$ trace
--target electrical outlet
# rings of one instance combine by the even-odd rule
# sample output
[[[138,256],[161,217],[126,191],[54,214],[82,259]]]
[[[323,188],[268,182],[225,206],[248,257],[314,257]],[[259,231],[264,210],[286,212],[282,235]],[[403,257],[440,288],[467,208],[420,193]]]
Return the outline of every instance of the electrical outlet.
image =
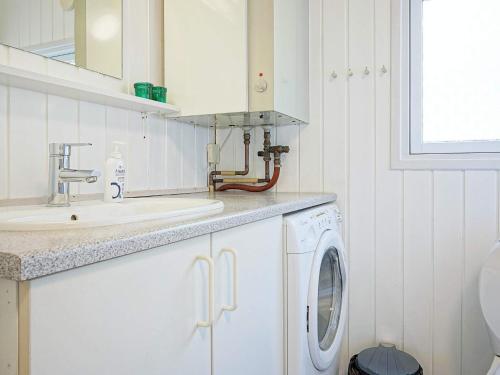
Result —
[[[220,162],[220,148],[219,144],[211,143],[207,145],[207,153],[208,163],[211,164],[219,164]]]

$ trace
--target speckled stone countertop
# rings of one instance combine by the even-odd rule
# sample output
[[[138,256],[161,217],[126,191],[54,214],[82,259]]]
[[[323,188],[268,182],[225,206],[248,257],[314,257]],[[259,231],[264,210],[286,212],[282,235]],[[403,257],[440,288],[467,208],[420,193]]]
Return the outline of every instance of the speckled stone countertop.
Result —
[[[131,224],[83,229],[51,231],[13,232],[0,231],[0,277],[20,281],[28,280],[122,256],[202,235],[238,226],[244,224],[322,204],[336,200],[336,194],[302,193],[247,193],[225,192],[215,194],[201,193],[174,195],[183,198],[207,198],[221,200],[225,206],[223,212],[215,215],[176,223],[167,223],[160,220]]]

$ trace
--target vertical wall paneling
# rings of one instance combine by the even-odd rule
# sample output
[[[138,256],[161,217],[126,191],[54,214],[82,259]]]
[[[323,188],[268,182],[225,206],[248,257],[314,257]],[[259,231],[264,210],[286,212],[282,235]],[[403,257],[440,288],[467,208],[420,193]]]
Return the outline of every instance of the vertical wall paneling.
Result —
[[[207,156],[207,151],[206,147],[209,142],[209,129],[205,127],[201,127],[197,126],[195,129],[196,143],[196,176],[195,187],[203,187],[207,186],[207,175],[208,171]]]
[[[57,142],[61,143],[66,142],[74,143],[78,142],[78,104],[76,100],[49,95],[48,94],[47,102],[48,136],[48,143]],[[72,162],[75,161],[74,165],[78,165],[77,149],[72,157]]]
[[[376,196],[375,200],[376,210],[375,228],[376,232],[376,274],[375,278],[376,288],[376,341],[392,343],[401,348],[403,344],[403,275],[402,222],[403,183],[401,171],[391,170],[390,166],[390,79],[388,74],[381,73],[380,68],[383,64],[387,67],[390,60],[390,0],[377,0],[375,10],[375,58],[374,65],[371,70],[375,80],[375,102],[376,150],[375,154],[376,170]]]
[[[147,123],[147,130],[148,158],[147,163],[148,179],[146,187],[148,189],[155,190],[166,189],[166,168],[165,163],[166,157],[165,153],[166,131],[166,122],[163,118],[156,116],[149,116]]]
[[[244,131],[241,129],[234,129],[232,135],[233,146],[235,155],[234,161],[235,169],[240,170],[242,170],[244,166],[244,153],[242,149],[243,145],[243,137]]]
[[[6,199],[8,194],[7,175],[8,177],[8,114],[7,110],[8,106],[8,90],[5,86],[0,86],[0,199]]]
[[[128,137],[127,131],[128,123],[128,113],[126,110],[115,108],[108,108],[107,106],[106,111],[106,156],[110,154],[113,151],[112,144],[113,141],[117,141],[127,143]],[[123,154],[124,152],[124,158],[126,159],[128,152],[128,147],[124,147]]]
[[[79,141],[78,126],[78,102],[72,99],[63,98],[55,96],[49,95],[47,97],[47,143],[76,143]],[[79,150],[75,147],[72,151],[71,160],[71,166],[75,167],[79,165]],[[75,194],[79,193],[80,183],[71,185],[71,193]]]
[[[28,0],[29,16],[29,21],[28,25],[29,29],[29,44],[34,45],[41,44],[42,14],[41,4],[41,0]]]
[[[458,292],[457,287],[461,288],[463,278],[464,250],[464,172],[434,172],[434,179],[434,284],[434,309],[432,318],[434,327],[433,334],[433,374],[461,374],[461,363],[462,305],[462,295]]]
[[[135,112],[128,112],[128,135],[127,146],[128,150],[127,167],[128,186],[125,191],[133,191],[146,190],[148,181],[148,142],[147,129],[150,125],[149,119],[143,117],[141,113]]]
[[[182,129],[182,150],[185,150],[183,157],[182,170],[182,174],[183,178],[182,183],[182,187],[191,187],[195,186],[196,176],[196,169],[195,162],[196,164],[195,139],[195,126],[193,125],[183,124]]]
[[[106,110],[104,106],[85,102],[79,102],[79,142],[91,142],[93,146],[81,148],[79,151],[80,159],[79,168],[86,169],[97,169],[102,172],[102,176],[96,183],[90,184],[81,184],[80,189],[80,193],[85,194],[98,193],[103,191],[104,187],[104,182],[103,182],[105,170],[106,148]]]
[[[167,146],[166,146],[169,156],[167,160],[167,187],[170,189],[180,188],[182,184],[182,128],[184,125],[175,121],[168,121],[167,124]],[[189,150],[185,151],[189,153]]]
[[[74,11],[73,12],[69,11],[64,11],[63,14],[63,37],[64,39],[68,39],[73,38],[75,34],[74,27],[75,18]]]
[[[464,270],[462,338],[462,374],[481,374],[486,373],[491,363],[493,356],[489,343],[486,329],[481,312],[478,297],[478,276],[480,268],[493,246],[498,234],[498,198],[497,173],[493,171],[468,171],[465,175],[465,249]]]
[[[52,0],[52,40],[60,40],[64,38],[64,17],[63,10],[60,4],[59,0]]]
[[[338,204],[346,215],[347,190],[345,182],[348,178],[348,153],[349,129],[347,125],[348,113],[348,85],[345,74],[348,58],[347,28],[348,22],[348,6],[346,0],[323,0],[322,18],[323,30],[323,35],[321,47],[323,51],[323,74],[322,78],[323,90],[323,157],[323,191],[335,191],[338,196]],[[349,353],[349,333],[347,324],[341,358],[341,370],[344,374],[348,365]],[[349,229],[347,219],[344,223],[344,230],[346,247],[349,247],[348,238]],[[336,15],[335,22],[332,22],[332,15]],[[308,152],[308,148],[302,151]]]
[[[433,292],[433,271],[434,267],[433,246],[433,173],[428,171],[405,172],[404,179],[404,248],[404,349],[413,354],[421,364],[426,374],[432,375],[432,357],[433,344],[432,340]]]
[[[44,43],[49,42],[53,40],[52,25],[52,20],[53,16],[52,12],[53,0],[40,0],[40,7],[41,19],[45,21],[41,23],[41,32],[40,30],[41,42]]]
[[[236,160],[240,159],[239,153],[243,152],[241,147],[235,148],[236,143],[241,140],[241,130],[234,128],[228,128],[224,129],[216,129],[216,142],[220,145],[221,149],[220,157],[221,157],[220,163],[218,166],[218,170],[235,170],[236,166]]]
[[[323,41],[322,46],[324,58],[324,73],[322,78],[324,87],[324,119],[323,140],[324,146],[323,155],[324,191],[334,191],[338,194],[340,204],[344,206],[346,197],[345,184],[347,177],[347,147],[349,130],[347,126],[347,111],[348,101],[345,68],[347,64],[348,53],[347,35],[348,9],[346,0],[323,0]],[[332,15],[337,15],[334,22],[332,22]],[[309,151],[306,147],[305,152]],[[332,74],[336,75],[335,79]]]
[[[300,148],[307,151],[299,154],[300,171],[301,170],[299,191],[321,191],[323,174],[316,171],[323,169],[322,140],[323,114],[322,82],[323,78],[323,56],[321,43],[323,39],[322,14],[323,0],[313,0],[309,2],[309,71],[309,84],[310,102],[309,117],[310,121],[309,125],[301,128],[300,135]]]
[[[350,96],[357,99],[350,102],[349,175],[350,200],[349,205],[349,222],[350,296],[349,347],[351,355],[368,346],[375,344],[375,287],[373,281],[366,284],[363,280],[375,280],[375,234],[374,230],[375,210],[375,165],[374,161],[375,145],[374,104],[374,82],[373,75],[366,76],[362,74],[365,65],[373,66],[373,59],[374,1],[353,0],[349,2],[349,40],[350,46],[356,46],[349,49],[349,63],[357,73],[349,79]]]
[[[20,15],[25,15],[30,13],[29,8],[30,5],[28,1],[17,1],[16,4],[18,11],[19,19],[18,17],[19,33],[19,46],[25,46],[30,45],[30,34],[29,27],[30,26],[26,25],[26,19]]]
[[[48,153],[47,146],[47,127],[46,123],[47,113],[47,96],[42,94],[14,88],[10,88],[9,93],[9,152],[9,174],[8,178],[9,188],[9,198],[22,198],[42,196],[47,196]]]
[[[300,186],[300,165],[299,161],[300,149],[300,126],[289,126],[287,127],[277,128],[276,133],[277,143],[283,145],[290,145],[290,152],[287,154],[282,154],[282,168],[286,169],[288,173],[284,174],[280,179],[277,186],[277,191],[284,192],[293,192],[297,191],[297,187]],[[262,163],[262,159],[258,162]]]

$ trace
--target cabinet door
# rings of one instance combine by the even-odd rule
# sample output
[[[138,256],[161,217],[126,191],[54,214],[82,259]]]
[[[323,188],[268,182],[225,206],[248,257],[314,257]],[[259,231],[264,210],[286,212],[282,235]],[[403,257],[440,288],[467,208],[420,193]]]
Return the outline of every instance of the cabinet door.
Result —
[[[181,107],[183,116],[248,111],[247,31],[247,0],[164,0],[165,84],[168,88],[168,101]]]
[[[46,277],[31,282],[29,287],[30,305],[30,375],[68,375],[109,374],[132,375],[143,374],[202,375],[211,373],[211,333],[209,328],[197,328],[197,321],[206,320],[208,311],[208,264],[196,256],[210,256],[210,236],[203,236],[170,245]]]
[[[283,326],[282,217],[280,216],[212,234],[212,254],[215,264],[215,320],[213,330],[213,357],[214,375],[228,375],[283,374]],[[237,289],[237,306],[234,311],[224,310],[224,306],[230,309],[234,303],[233,288]],[[234,271],[233,258],[236,253],[237,276],[234,281]]]

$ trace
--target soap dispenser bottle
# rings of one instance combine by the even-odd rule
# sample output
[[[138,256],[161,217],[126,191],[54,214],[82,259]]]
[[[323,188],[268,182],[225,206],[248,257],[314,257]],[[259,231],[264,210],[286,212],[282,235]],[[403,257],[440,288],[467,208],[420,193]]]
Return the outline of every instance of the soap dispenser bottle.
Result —
[[[104,201],[107,202],[116,202],[114,203],[122,202],[124,198],[125,186],[126,169],[122,158],[122,154],[119,147],[125,145],[125,143],[115,141],[113,144],[113,150],[106,162],[105,175],[105,180]]]

